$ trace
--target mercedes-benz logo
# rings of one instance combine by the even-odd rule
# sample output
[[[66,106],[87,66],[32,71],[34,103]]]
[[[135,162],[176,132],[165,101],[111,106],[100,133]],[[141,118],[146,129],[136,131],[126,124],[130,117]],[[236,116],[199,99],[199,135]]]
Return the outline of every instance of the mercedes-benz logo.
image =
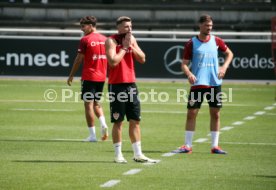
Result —
[[[181,70],[182,56],[184,49],[184,47],[182,46],[174,46],[170,48],[166,51],[166,52],[164,56],[164,63],[166,70],[175,75],[179,75],[183,74],[183,71]]]

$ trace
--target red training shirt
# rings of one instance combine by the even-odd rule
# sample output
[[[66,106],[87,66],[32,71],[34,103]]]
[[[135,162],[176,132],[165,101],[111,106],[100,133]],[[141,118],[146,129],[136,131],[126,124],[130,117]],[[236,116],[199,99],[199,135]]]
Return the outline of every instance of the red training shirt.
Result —
[[[82,70],[82,80],[85,80],[99,82],[104,82],[106,78],[107,66],[107,60],[105,50],[105,43],[106,37],[98,33],[93,33],[93,32],[81,38],[78,50],[78,53],[80,53],[84,54],[84,62]]]
[[[120,63],[114,67],[109,67],[109,78],[108,83],[110,84],[129,83],[134,83],[136,80],[135,74],[134,61],[131,47],[129,47],[126,53]],[[113,34],[115,35],[110,36],[110,38],[115,39],[117,43],[116,49],[116,53],[118,53],[122,47],[122,41],[123,35],[117,34]]]

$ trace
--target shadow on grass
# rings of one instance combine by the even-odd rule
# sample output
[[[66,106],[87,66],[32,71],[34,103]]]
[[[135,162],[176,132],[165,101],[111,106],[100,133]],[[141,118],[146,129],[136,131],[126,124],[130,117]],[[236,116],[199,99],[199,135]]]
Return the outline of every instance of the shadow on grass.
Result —
[[[276,178],[276,175],[255,175],[255,177],[266,178]]]
[[[112,161],[78,161],[62,160],[14,160],[11,162],[26,163],[77,163],[75,164],[84,163],[115,163]]]

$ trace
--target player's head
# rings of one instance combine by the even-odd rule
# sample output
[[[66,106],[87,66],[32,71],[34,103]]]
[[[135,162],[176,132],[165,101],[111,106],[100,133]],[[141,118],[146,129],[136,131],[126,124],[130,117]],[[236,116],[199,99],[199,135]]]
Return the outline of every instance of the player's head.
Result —
[[[213,24],[213,20],[211,16],[206,14],[202,15],[201,15],[198,21],[200,30],[200,33],[204,35],[209,35],[211,30],[212,30]]]
[[[81,30],[84,32],[85,36],[86,35],[90,33],[96,29],[96,25],[97,21],[96,17],[92,16],[86,16],[80,19]]]
[[[132,22],[131,18],[130,18],[126,16],[122,16],[120,17],[116,20],[116,24],[118,31],[119,34],[123,34],[129,32],[133,31],[132,30]]]

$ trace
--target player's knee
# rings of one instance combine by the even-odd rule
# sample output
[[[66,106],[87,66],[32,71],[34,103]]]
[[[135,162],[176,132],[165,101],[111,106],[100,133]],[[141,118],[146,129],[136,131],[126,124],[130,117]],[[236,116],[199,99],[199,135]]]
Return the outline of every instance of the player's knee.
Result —
[[[199,112],[195,109],[189,109],[187,115],[187,119],[190,120],[195,119],[197,115],[197,112]]]

